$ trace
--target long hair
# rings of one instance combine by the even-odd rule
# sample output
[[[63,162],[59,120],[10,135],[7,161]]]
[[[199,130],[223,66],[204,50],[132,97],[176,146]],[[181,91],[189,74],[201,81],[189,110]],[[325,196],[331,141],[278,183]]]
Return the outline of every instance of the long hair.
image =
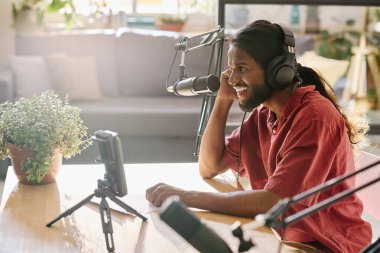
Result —
[[[265,70],[266,70],[268,63],[277,56],[282,55],[283,45],[283,37],[282,33],[275,24],[265,20],[257,20],[238,31],[230,40],[230,44],[236,46],[245,51]],[[352,144],[357,144],[366,133],[368,130],[368,124],[365,123],[360,125],[349,118],[338,104],[336,95],[333,89],[323,77],[314,70],[308,67],[296,64],[296,71],[297,73],[294,80],[294,83],[299,82],[299,86],[315,85],[317,91],[331,102],[341,115],[345,122],[345,125],[349,139]]]

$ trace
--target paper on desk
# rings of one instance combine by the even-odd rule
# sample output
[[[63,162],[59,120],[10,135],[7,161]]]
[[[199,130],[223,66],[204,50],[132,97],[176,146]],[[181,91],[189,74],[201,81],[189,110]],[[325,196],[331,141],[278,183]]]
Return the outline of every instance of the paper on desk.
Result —
[[[253,253],[269,253],[278,252],[278,248],[281,246],[281,242],[274,237],[272,233],[264,232],[257,230],[244,230],[244,239],[251,239],[255,246],[246,252]],[[215,231],[219,236],[225,240],[233,251],[234,252],[238,252],[239,240],[232,235],[232,226],[227,224],[222,223],[208,220],[206,221],[203,220],[204,223]],[[285,250],[281,252],[286,252]]]
[[[178,252],[187,253],[199,253],[195,248],[182,237],[177,233],[168,225],[160,219],[159,214],[153,214],[149,217],[151,217],[151,222],[153,222],[155,229],[169,241],[180,251]]]
[[[272,228],[271,230],[278,240],[282,242],[282,244],[288,253],[323,253],[323,252],[315,248],[310,245],[298,242],[294,242],[290,241],[282,240],[281,237],[276,230]]]
[[[236,190],[250,190],[251,188],[248,175],[242,175],[238,176],[236,172],[231,169],[225,172],[221,174],[220,174],[212,179],[214,181],[219,181],[223,183],[228,184],[233,187],[233,189],[229,191]]]

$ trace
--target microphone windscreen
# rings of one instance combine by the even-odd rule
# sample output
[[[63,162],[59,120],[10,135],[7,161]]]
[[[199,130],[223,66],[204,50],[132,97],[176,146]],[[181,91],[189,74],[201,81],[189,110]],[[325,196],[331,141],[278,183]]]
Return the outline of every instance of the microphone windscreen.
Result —
[[[219,78],[215,75],[209,75],[209,76],[197,78],[194,82],[194,90],[197,91],[207,90],[207,89],[213,92],[219,91],[218,90],[220,86],[220,82]]]
[[[162,206],[160,210],[160,218],[187,241],[195,248],[199,251],[203,253],[232,253],[232,251],[224,240],[215,232],[204,224],[193,214],[189,211],[184,203],[179,200],[178,196],[173,196],[165,201]]]
[[[200,227],[202,225],[199,219],[193,215],[188,211],[186,206],[181,202],[177,201],[175,198],[166,202],[162,207],[160,211],[160,218],[174,230],[184,238],[184,239],[189,240],[196,232]]]

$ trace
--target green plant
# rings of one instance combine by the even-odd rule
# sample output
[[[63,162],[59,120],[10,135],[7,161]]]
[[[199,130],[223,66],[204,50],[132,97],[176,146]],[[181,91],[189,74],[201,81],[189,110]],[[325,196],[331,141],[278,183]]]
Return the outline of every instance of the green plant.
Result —
[[[380,50],[380,33],[372,28],[371,27],[372,25],[380,22],[380,8],[376,7],[377,8],[367,8],[365,12],[365,21],[364,26],[360,29],[354,28],[355,20],[351,19],[346,20],[345,27],[342,31],[336,32],[331,33],[326,30],[321,32],[320,40],[317,41],[317,45],[316,50],[319,55],[329,58],[341,60],[349,60],[353,53],[352,48],[359,45],[360,36],[363,34],[366,36],[367,45],[373,46]],[[377,60],[380,64],[380,56],[377,54]]]
[[[352,29],[354,22],[353,20],[347,20],[346,27],[343,31],[332,33],[331,34],[326,30],[321,32],[321,39],[318,44],[317,49],[317,53],[322,56],[329,58],[341,60],[349,60],[352,55],[352,47],[357,44],[360,36],[360,32]]]
[[[44,17],[44,12],[47,7],[49,4],[49,2],[45,0],[17,0],[12,3],[12,11],[13,23],[15,24],[17,21],[21,13],[28,11],[32,11],[35,13],[37,22],[40,26],[42,24]]]
[[[75,12],[75,7],[72,0],[17,0],[12,3],[12,9],[13,23],[16,23],[20,14],[26,11],[31,11],[35,12],[37,24],[41,26],[44,20],[45,13],[49,12],[53,13],[62,11],[64,13],[66,29],[71,29],[73,25],[73,16]]]
[[[34,156],[23,163],[22,169],[26,172],[28,180],[40,182],[47,172],[52,162],[52,156],[54,148],[59,148],[64,158],[69,158],[79,153],[93,143],[87,134],[87,129],[80,117],[80,109],[76,107],[69,105],[68,95],[63,100],[53,91],[48,90],[37,96],[35,95],[30,98],[21,98],[15,102],[6,102],[0,105],[0,160],[9,156],[9,151],[6,147],[6,143],[12,143],[19,146],[32,148]]]
[[[183,24],[185,23],[187,19],[186,16],[180,15],[172,15],[166,14],[168,15],[160,15],[158,18],[160,22],[164,23],[179,24],[177,23]]]

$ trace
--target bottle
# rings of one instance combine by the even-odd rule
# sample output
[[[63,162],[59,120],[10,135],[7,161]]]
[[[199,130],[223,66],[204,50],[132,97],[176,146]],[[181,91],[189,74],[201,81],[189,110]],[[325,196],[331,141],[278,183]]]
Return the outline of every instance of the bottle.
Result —
[[[309,6],[307,7],[306,26],[305,33],[311,34],[315,34],[320,32],[320,23],[318,6]]]
[[[292,31],[296,33],[300,31],[300,23],[299,6],[297,5],[292,5],[291,9],[290,20],[290,24]]]

